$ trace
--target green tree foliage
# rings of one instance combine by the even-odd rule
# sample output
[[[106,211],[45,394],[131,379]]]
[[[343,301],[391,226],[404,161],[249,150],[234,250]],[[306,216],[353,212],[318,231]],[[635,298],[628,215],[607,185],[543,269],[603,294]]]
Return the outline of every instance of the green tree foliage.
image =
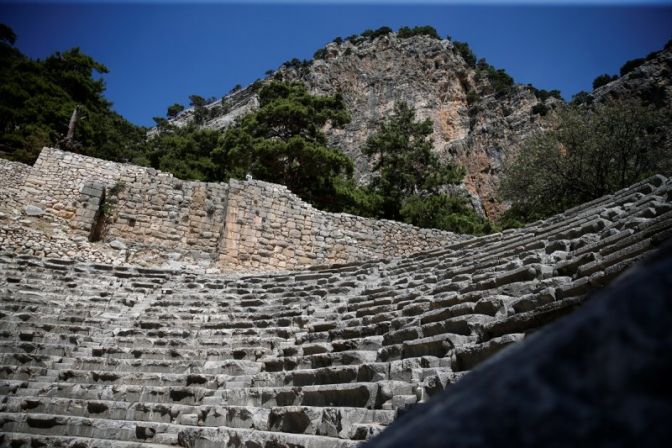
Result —
[[[155,123],[157,128],[161,129],[165,129],[169,124],[168,120],[166,118],[162,117],[152,117],[152,118]]]
[[[542,89],[538,89],[530,85],[533,92],[536,97],[543,102],[552,97],[557,99],[562,100],[561,92],[559,90],[555,89],[549,91]]]
[[[345,38],[345,40],[352,43],[356,45],[357,44],[364,41],[364,39],[361,35],[355,34],[354,34]]]
[[[593,89],[596,89],[613,81],[619,78],[617,77],[619,76],[612,76],[608,74],[604,74],[597,76],[593,81],[592,85]]]
[[[513,78],[509,75],[508,75],[504,69],[496,69],[490,65],[487,71],[487,76],[495,93],[499,95],[506,93],[510,90],[514,83]]]
[[[627,74],[644,63],[647,60],[643,58],[636,58],[638,59],[633,59],[626,62],[620,69],[620,76],[623,76]]]
[[[497,69],[488,63],[485,58],[482,58],[477,61],[476,66],[477,72],[479,76],[485,76],[490,83],[492,91],[499,97],[509,92],[514,85],[514,81],[512,77],[506,73],[505,69]]]
[[[367,37],[369,40],[373,40],[379,37],[384,36],[394,31],[391,28],[386,26],[382,26],[374,31],[372,30],[367,30],[361,34],[363,37]]]
[[[406,222],[411,223],[419,227],[445,229],[465,234],[472,234],[479,235],[492,233],[498,230],[498,227],[489,221],[481,218],[474,213],[473,209],[469,207],[464,199],[445,195],[434,194],[425,196],[419,195],[413,195],[405,199],[401,208],[401,214]]]
[[[453,44],[455,48],[465,61],[469,67],[475,68],[477,59],[475,55],[469,46],[467,42],[454,41]]]
[[[342,98],[338,96],[319,97],[310,95],[303,84],[272,82],[259,87],[260,108],[223,133],[200,128],[195,124],[180,128],[167,125],[148,142],[147,156],[152,166],[181,178],[208,181],[225,181],[231,178],[244,178],[249,172],[254,178],[288,186],[291,191],[321,209],[373,216],[378,204],[375,197],[353,183],[352,176],[353,166],[351,160],[342,152],[328,146],[322,128],[328,123],[335,127],[341,127],[349,121]],[[197,98],[191,102],[197,107],[204,107],[202,102]]]
[[[580,91],[572,97],[571,103],[572,105],[577,106],[581,104],[590,105],[594,102],[594,98],[593,97],[590,93],[584,91]]]
[[[467,102],[468,105],[471,106],[475,105],[479,103],[481,99],[480,96],[477,91],[476,91],[472,89],[468,91],[466,98]]]
[[[16,35],[12,29],[8,26],[4,24],[0,23],[0,42],[13,46],[16,41]]]
[[[404,39],[420,35],[426,35],[436,39],[440,40],[441,38],[436,29],[431,26],[417,26],[412,28],[404,26],[399,29],[397,35],[400,39]]]
[[[537,103],[532,107],[531,112],[533,114],[537,114],[541,116],[545,116],[548,112],[550,108],[543,103]]]
[[[197,95],[190,95],[189,97],[190,105],[194,108],[193,116],[193,120],[196,125],[201,125],[206,122],[210,115],[208,110],[206,107],[207,101],[204,97]]]
[[[56,146],[66,134],[70,117],[76,106],[80,106],[81,117],[77,124],[75,135],[76,144],[72,149],[85,154],[110,160],[144,162],[142,151],[145,129],[133,125],[111,110],[111,104],[103,96],[105,85],[103,80],[93,74],[107,74],[107,68],[76,48],[49,56],[44,60],[31,60],[11,45],[16,38],[9,27],[3,26],[1,30],[0,51],[0,156],[31,164],[37,157],[43,146]]]
[[[380,217],[397,220],[420,226],[478,233],[486,231],[485,222],[476,216],[461,198],[450,197],[439,194],[439,188],[444,185],[458,183],[464,175],[464,170],[453,165],[441,163],[431,150],[433,145],[431,137],[433,125],[431,120],[416,121],[415,111],[405,103],[401,102],[395,104],[394,112],[380,126],[377,132],[368,139],[362,151],[373,163],[372,170],[374,174],[369,189],[380,209]]]
[[[185,109],[183,105],[178,103],[174,103],[174,104],[168,107],[167,110],[167,117],[173,118],[175,117],[181,112]]]
[[[362,152],[373,160],[372,170],[375,174],[371,183],[372,190],[385,198],[384,217],[392,219],[399,219],[401,206],[403,199],[419,192],[434,188],[440,185],[459,182],[464,174],[462,170],[450,165],[441,164],[433,153],[431,135],[433,131],[432,120],[415,121],[415,110],[402,101],[396,105],[392,114],[367,141]]]
[[[512,201],[513,207],[505,218],[511,220],[528,221],[544,217],[626,187],[657,172],[669,172],[672,167],[672,149],[669,136],[671,119],[669,111],[646,106],[635,100],[623,101],[614,101],[596,106],[592,109],[582,106],[570,105],[559,113],[559,122],[556,129],[535,135],[528,140],[515,159],[506,164],[501,185],[502,198]]]
[[[209,181],[226,180],[217,176],[220,172],[213,158],[212,154],[218,150],[221,145],[222,139],[221,132],[205,129],[199,129],[193,125],[182,127],[167,126],[160,130],[159,134],[148,140],[146,151],[147,157],[151,166],[165,172],[169,172],[182,179]]]
[[[260,108],[244,117],[238,125],[231,128],[224,134],[222,146],[213,154],[219,170],[218,178],[234,177],[241,178],[248,173],[259,179],[282,184],[304,199],[320,208],[328,210],[340,210],[342,205],[338,187],[344,188],[344,180],[351,177],[353,169],[352,161],[340,151],[328,146],[321,128],[328,123],[335,127],[342,127],[350,120],[340,95],[322,97],[310,95],[303,84],[271,82],[259,90]]]

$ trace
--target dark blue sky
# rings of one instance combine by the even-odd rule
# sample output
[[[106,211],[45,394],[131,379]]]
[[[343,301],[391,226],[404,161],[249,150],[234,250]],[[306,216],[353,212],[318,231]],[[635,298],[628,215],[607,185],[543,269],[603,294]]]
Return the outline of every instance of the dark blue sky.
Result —
[[[111,69],[106,78],[108,98],[114,103],[114,109],[136,124],[150,125],[152,116],[164,115],[167,106],[175,102],[186,103],[189,94],[221,97],[236,84],[248,84],[291,58],[310,58],[315,50],[333,39],[386,25],[395,29],[404,25],[432,25],[443,35],[468,42],[480,58],[484,57],[493,65],[504,68],[519,82],[547,89],[558,88],[567,99],[580,90],[589,90],[593,79],[601,73],[616,73],[625,61],[659,49],[672,37],[672,5],[643,6],[520,6],[443,4],[439,5],[365,5],[177,4],[67,4],[26,4],[4,3],[0,0],[0,21],[9,24],[18,35],[17,47],[29,56],[42,58],[56,51],[77,46]]]

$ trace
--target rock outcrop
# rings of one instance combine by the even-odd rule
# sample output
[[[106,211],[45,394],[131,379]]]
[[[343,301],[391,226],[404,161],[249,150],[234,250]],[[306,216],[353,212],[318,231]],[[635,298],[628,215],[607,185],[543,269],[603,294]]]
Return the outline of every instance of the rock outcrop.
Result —
[[[211,274],[127,266],[79,263],[72,260],[21,256],[6,250],[0,257],[0,444],[8,446],[71,446],[294,447],[349,447],[380,433],[401,413],[443,391],[487,359],[593,299],[591,293],[604,286],[672,236],[672,180],[657,175],[621,191],[517,230],[454,242],[410,256],[326,266],[271,275]]]
[[[441,158],[454,161],[467,169],[463,190],[470,198],[476,210],[484,210],[488,217],[496,217],[503,209],[495,195],[502,160],[515,152],[520,142],[539,126],[539,116],[532,113],[532,107],[539,102],[529,86],[516,85],[497,94],[485,72],[469,65],[451,41],[422,36],[402,39],[395,32],[370,40],[365,38],[326,45],[321,58],[311,61],[286,63],[264,81],[275,79],[304,82],[313,94],[342,94],[352,120],[344,129],[324,129],[330,141],[354,160],[358,178],[365,183],[370,173],[368,161],[361,151],[361,147],[399,100],[404,101],[416,109],[418,118],[430,118],[434,124],[434,149]],[[244,113],[258,106],[255,90],[261,85],[257,83],[224,98],[227,112],[204,123],[207,128],[224,129]],[[180,126],[192,120],[194,110],[188,110],[171,123]],[[221,106],[219,101],[206,107],[213,109]],[[546,101],[550,104],[557,100],[553,98]]]
[[[591,94],[592,100],[600,102],[609,99],[618,99],[637,98],[660,107],[672,108],[672,44],[668,44],[662,51],[654,52],[640,60],[639,64],[623,75],[608,83],[594,90]]]
[[[502,164],[507,158],[515,155],[522,142],[534,132],[548,126],[534,107],[550,110],[564,101],[555,97],[538,98],[532,86],[515,84],[498,92],[487,74],[487,69],[466,61],[454,42],[421,35],[408,38],[399,38],[395,32],[371,39],[363,37],[327,44],[317,59],[303,62],[296,60],[286,63],[268,77],[207,106],[209,110],[220,109],[204,126],[215,129],[225,129],[236,119],[259,106],[256,91],[263,83],[273,79],[303,82],[313,94],[342,94],[353,121],[343,129],[325,128],[330,143],[341,149],[355,161],[357,179],[366,184],[371,170],[360,148],[394,106],[394,101],[403,100],[416,109],[418,117],[431,119],[434,124],[434,150],[442,159],[452,161],[465,167],[467,173],[462,185],[454,193],[466,195],[476,211],[490,218],[497,218],[506,208],[497,195]],[[608,98],[640,98],[663,107],[672,106],[672,49],[666,48],[647,57],[642,64],[623,76],[589,94],[588,101],[602,101]],[[193,120],[193,109],[188,109],[170,123],[180,127]]]

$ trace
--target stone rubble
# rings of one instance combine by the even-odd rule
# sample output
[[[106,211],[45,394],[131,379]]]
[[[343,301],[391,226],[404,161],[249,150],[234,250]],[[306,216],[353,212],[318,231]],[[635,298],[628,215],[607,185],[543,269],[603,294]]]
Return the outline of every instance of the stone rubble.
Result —
[[[478,238],[448,240],[444,246],[405,256],[312,267],[278,273],[250,274],[152,268],[124,264],[84,238],[77,244],[102,258],[101,262],[77,261],[79,247],[73,247],[74,257],[50,256],[62,241],[54,237],[50,247],[31,247],[32,255],[5,242],[0,248],[0,445],[18,447],[38,446],[181,447],[351,447],[380,433],[401,414],[446,389],[490,357],[578,307],[602,287],[672,236],[672,179],[657,175],[628,188],[522,228]],[[0,236],[7,242],[7,228],[26,236],[38,232],[13,215]]]

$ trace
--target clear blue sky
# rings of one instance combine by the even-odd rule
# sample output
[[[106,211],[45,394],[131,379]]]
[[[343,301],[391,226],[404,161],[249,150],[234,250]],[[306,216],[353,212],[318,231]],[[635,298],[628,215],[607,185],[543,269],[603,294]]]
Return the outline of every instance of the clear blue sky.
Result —
[[[492,64],[506,69],[518,83],[531,83],[540,88],[559,89],[567,99],[580,90],[589,90],[593,79],[601,73],[616,73],[625,61],[659,49],[672,37],[672,3],[660,0],[645,5],[603,5],[607,3],[629,3],[625,0],[593,0],[593,6],[568,5],[540,6],[541,0],[530,0],[507,6],[496,0],[482,1],[476,6],[436,0],[421,5],[404,1],[379,2],[372,0],[367,4],[318,4],[305,0],[287,4],[272,1],[234,4],[215,2],[196,4],[148,1],[143,4],[91,4],[84,1],[67,4],[46,1],[39,4],[8,3],[0,0],[0,20],[13,28],[18,37],[17,47],[31,57],[43,58],[56,51],[77,46],[111,69],[106,76],[107,95],[117,111],[134,123],[150,126],[152,116],[163,116],[167,106],[175,102],[187,103],[189,94],[222,97],[236,84],[247,85],[290,58],[311,58],[314,51],[338,36],[345,37],[368,28],[432,25],[444,36],[468,42],[480,58],[484,57]]]

